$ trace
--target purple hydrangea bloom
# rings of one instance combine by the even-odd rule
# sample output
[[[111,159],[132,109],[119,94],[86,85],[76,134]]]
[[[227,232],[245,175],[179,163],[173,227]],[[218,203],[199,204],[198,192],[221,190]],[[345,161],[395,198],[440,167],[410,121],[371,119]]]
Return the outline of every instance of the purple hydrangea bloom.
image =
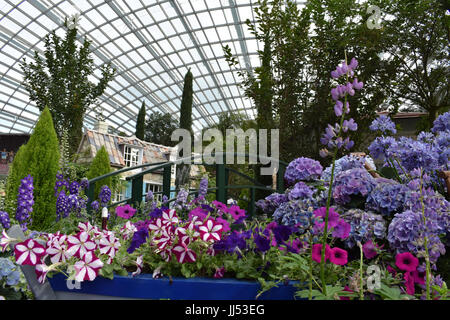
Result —
[[[317,179],[321,176],[323,168],[319,162],[315,160],[308,158],[304,157],[300,157],[290,162],[286,169],[284,177],[289,184],[292,185],[300,181],[305,181]]]
[[[0,211],[0,223],[4,229],[9,229],[11,225],[10,224],[10,218],[7,212],[4,211]]]
[[[431,130],[434,133],[450,130],[450,111],[449,111],[437,117],[435,121],[433,122],[433,126]]]
[[[343,205],[348,203],[351,201],[351,197],[356,195],[366,197],[372,190],[376,184],[374,178],[369,174],[367,170],[359,168],[356,168],[348,170],[342,172],[337,175],[334,184],[333,195],[333,199],[339,204]]]
[[[289,200],[293,200],[301,198],[310,198],[313,196],[314,192],[310,187],[303,182],[299,181],[301,182],[296,183],[288,195]]]
[[[406,195],[409,190],[407,186],[398,183],[392,180],[388,180],[388,182],[384,181],[376,186],[369,194],[366,200],[366,208],[382,214],[386,216],[389,216],[395,213],[403,211]]]
[[[395,150],[396,146],[396,142],[395,138],[388,136],[386,137],[378,137],[369,145],[368,149],[370,154],[374,159],[378,159],[382,160],[391,158],[393,156],[391,152],[393,150]]]
[[[364,168],[364,164],[367,160],[367,157],[361,157],[359,158],[355,156],[351,155],[347,155],[340,158],[335,161],[335,168],[334,175],[335,177],[340,173],[347,170],[357,168]],[[331,178],[331,171],[332,167],[330,164],[323,172],[321,176],[321,179],[329,182]]]
[[[341,218],[351,225],[351,229],[348,238],[344,242],[347,247],[351,248],[355,246],[358,241],[364,243],[374,238],[383,239],[386,233],[386,222],[381,215],[375,214],[374,212],[361,210],[362,209],[350,209],[341,214]]]
[[[428,172],[435,170],[438,166],[438,154],[436,154],[436,150],[430,144],[419,141],[417,141],[407,137],[400,137],[395,147],[390,148],[396,155],[401,164],[406,171],[410,171],[417,168],[421,168]]]
[[[395,125],[395,123],[387,116],[385,115],[381,115],[373,121],[369,127],[370,130],[375,131],[380,131],[383,135],[390,134],[396,134],[397,132]]]
[[[24,232],[27,228],[27,223],[31,222],[31,213],[33,210],[32,205],[33,207],[34,202],[33,189],[34,191],[33,182],[33,177],[29,175],[21,180],[21,185],[19,186],[18,193],[16,214],[15,219],[19,222]]]
[[[291,226],[295,226],[298,228],[298,232],[302,234],[313,227],[318,218],[312,213],[317,209],[323,206],[324,204],[322,200],[318,200],[313,198],[314,199],[304,199],[292,201],[285,202],[280,205],[275,211],[273,215],[273,219],[279,223],[285,225]]]
[[[272,214],[280,205],[288,200],[287,196],[284,194],[274,193],[263,199],[259,200],[256,202],[256,206],[262,210],[265,214]]]

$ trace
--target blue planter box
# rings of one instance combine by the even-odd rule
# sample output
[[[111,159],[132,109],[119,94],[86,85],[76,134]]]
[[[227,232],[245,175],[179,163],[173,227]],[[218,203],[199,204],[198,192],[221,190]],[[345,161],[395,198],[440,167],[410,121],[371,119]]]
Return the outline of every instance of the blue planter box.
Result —
[[[172,282],[167,278],[153,279],[151,274],[142,274],[135,277],[130,276],[121,276],[115,275],[114,280],[98,277],[93,281],[86,281],[79,284],[79,289],[76,288],[73,281],[67,281],[63,274],[57,274],[48,279],[58,298],[63,299],[159,299],[182,300],[255,300],[260,288],[259,282],[254,281],[244,281],[232,279],[190,278],[192,279],[178,278],[173,278]],[[294,299],[294,295],[297,288],[292,285],[296,282],[291,281],[288,285],[280,284],[261,295],[257,300],[290,300]]]

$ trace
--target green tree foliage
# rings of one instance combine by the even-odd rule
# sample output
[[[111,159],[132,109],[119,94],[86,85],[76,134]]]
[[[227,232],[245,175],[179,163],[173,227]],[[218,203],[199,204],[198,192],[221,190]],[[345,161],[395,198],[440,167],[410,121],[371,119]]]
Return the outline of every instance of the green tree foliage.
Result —
[[[21,155],[19,155],[19,172],[18,176],[19,180],[18,187],[20,183],[20,179],[22,179],[29,174],[33,177],[34,192],[34,200],[31,229],[39,231],[43,231],[53,223],[55,219],[56,205],[56,199],[54,195],[54,188],[56,179],[56,175],[59,168],[59,160],[60,156],[58,139],[55,130],[51,114],[48,108],[44,108],[29,140],[23,150]]]
[[[144,140],[145,134],[145,119],[146,113],[145,102],[143,102],[140,110],[138,114],[136,125],[136,129],[135,136],[139,139]]]
[[[102,146],[97,152],[93,160],[87,173],[87,178],[90,179],[104,175],[111,172],[109,156],[104,146]],[[111,177],[109,177],[95,182],[94,199],[98,198],[99,191],[102,186],[106,185],[112,188],[111,184],[112,182]]]
[[[145,124],[145,131],[144,140],[152,143],[159,144],[167,146],[174,146],[176,142],[171,141],[171,136],[173,131],[177,129],[179,126],[178,122],[168,113],[163,114],[163,113],[156,111],[150,114]]]
[[[193,92],[193,76],[189,68],[185,76],[184,81],[183,93],[181,102],[180,111],[180,128],[185,129],[192,133],[192,114]],[[188,183],[189,179],[190,166],[186,164],[178,164],[176,172],[176,179],[175,183],[177,187],[184,184]]]
[[[30,96],[30,100],[35,102],[41,112],[45,106],[49,106],[51,112],[58,137],[62,135],[62,129],[67,128],[71,143],[71,155],[76,151],[81,139],[84,116],[90,105],[95,103],[98,97],[102,95],[108,83],[112,78],[115,71],[109,64],[101,66],[101,78],[97,84],[90,81],[89,77],[93,75],[95,68],[94,62],[90,55],[91,51],[90,46],[92,41],[85,39],[80,48],[76,45],[78,29],[76,27],[67,29],[65,38],[61,38],[53,31],[45,37],[45,49],[43,57],[35,50],[34,57],[34,62],[27,63],[25,58],[21,66],[25,76],[23,84]],[[67,19],[64,25],[68,26]]]
[[[391,81],[393,86],[388,87],[390,93],[395,100],[397,105],[407,105],[406,110],[415,111],[426,111],[428,115],[422,125],[422,130],[429,130],[438,114],[448,111],[450,106],[450,72],[449,63],[450,53],[449,49],[450,33],[449,17],[446,13],[447,9],[442,1],[430,0],[412,1],[400,0],[398,1],[380,1],[379,5],[384,15],[389,15],[391,19],[386,19],[382,21],[383,28],[381,30],[382,40],[386,44],[385,53],[385,61],[397,69]]]
[[[20,184],[20,180],[26,176],[25,171],[26,166],[23,157],[25,153],[26,144],[23,144],[18,150],[10,167],[5,187],[5,209],[12,217],[14,211],[15,213],[17,206],[17,199],[18,189]]]

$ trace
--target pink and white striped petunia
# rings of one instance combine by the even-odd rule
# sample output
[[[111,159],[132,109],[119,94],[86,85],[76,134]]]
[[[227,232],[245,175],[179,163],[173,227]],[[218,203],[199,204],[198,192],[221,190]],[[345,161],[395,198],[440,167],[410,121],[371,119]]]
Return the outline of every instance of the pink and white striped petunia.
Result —
[[[171,210],[165,210],[162,214],[162,220],[163,224],[170,225],[171,225],[175,224],[179,222],[179,220],[174,209],[169,209]]]
[[[37,264],[35,268],[35,272],[37,276],[37,279],[40,284],[43,284],[45,281],[47,274],[50,270],[48,266],[44,263],[39,263],[41,264]]]
[[[129,221],[127,221],[124,226],[120,229],[120,234],[121,234],[123,239],[126,240],[133,236],[133,235],[137,230],[136,226]]]
[[[119,239],[115,237],[113,233],[108,235],[103,235],[103,236],[99,241],[100,254],[108,254],[110,258],[114,258],[114,257],[116,253],[119,249],[121,245]]]
[[[221,235],[223,227],[223,225],[219,223],[212,219],[208,219],[208,220],[198,227],[201,237],[202,241],[217,241],[221,239]]]
[[[3,229],[2,234],[0,240],[0,246],[1,252],[6,252],[6,250],[8,250],[10,242],[16,241],[18,240],[10,237],[9,237],[5,230],[6,229]]]
[[[88,251],[83,255],[82,259],[76,262],[74,266],[75,272],[76,270],[75,280],[81,282],[85,280],[92,281],[95,279],[98,274],[99,270],[103,267],[103,263],[92,251]]]
[[[90,235],[86,232],[82,231],[80,232],[74,236],[70,235],[67,240],[68,246],[68,253],[72,256],[78,257],[79,258],[83,258],[84,255],[88,252],[95,250],[97,246],[95,242],[91,240]]]
[[[135,276],[140,274],[142,270],[143,266],[143,257],[141,254],[138,258],[137,256],[136,263],[135,261],[137,268],[137,270],[131,274],[133,275],[131,276]]]
[[[42,257],[45,253],[45,248],[33,239],[28,239],[23,242],[16,244],[14,249],[15,253],[16,263],[20,265],[29,265],[34,266],[40,262]]]
[[[164,233],[167,233],[167,226],[166,226],[161,218],[157,218],[155,222],[154,223],[150,223],[148,227],[151,232],[153,232],[156,237],[160,236]]]
[[[60,239],[59,241],[55,240],[47,247],[46,252],[49,256],[50,254],[50,259],[52,263],[65,262],[70,259],[72,255],[68,252],[67,247],[67,243],[66,245],[65,240],[66,236],[64,234]]]
[[[191,249],[185,244],[185,243],[181,242],[174,246],[172,250],[172,251],[175,255],[176,256],[179,263],[183,263],[188,262],[186,263],[195,262],[196,260],[196,253]]]
[[[160,237],[157,237],[153,238],[153,242],[157,245],[159,250],[164,250],[168,247],[172,245],[172,239],[171,235],[166,232],[163,232]]]
[[[89,235],[93,235],[97,233],[101,232],[96,226],[92,226],[88,221],[86,222],[80,222],[78,225],[79,231],[82,232],[87,232]]]

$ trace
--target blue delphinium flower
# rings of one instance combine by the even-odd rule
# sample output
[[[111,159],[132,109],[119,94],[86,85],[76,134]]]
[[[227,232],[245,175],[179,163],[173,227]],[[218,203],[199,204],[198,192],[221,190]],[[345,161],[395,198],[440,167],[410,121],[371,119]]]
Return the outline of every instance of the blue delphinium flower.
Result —
[[[10,222],[10,218],[7,212],[3,211],[0,211],[0,223],[4,229],[9,229],[11,227]]]
[[[369,127],[370,130],[375,131],[380,131],[383,135],[390,134],[396,134],[397,132],[395,125],[395,123],[387,116],[385,115],[381,115],[373,121]]]
[[[374,159],[385,160],[385,159],[389,159],[393,156],[392,151],[395,150],[396,144],[396,140],[392,137],[389,136],[385,137],[376,137],[368,147],[369,153]]]
[[[308,158],[304,157],[300,157],[290,162],[286,169],[284,177],[288,184],[292,185],[300,181],[306,181],[313,180],[319,178],[322,173],[323,168],[319,162],[315,160]]]
[[[91,203],[91,207],[94,211],[98,211],[100,207],[100,205],[98,201],[96,200],[92,202]]]
[[[21,180],[21,185],[19,186],[17,202],[16,219],[20,224],[23,231],[27,230],[27,224],[31,222],[31,213],[34,209],[32,207],[34,203],[33,188],[34,190],[33,183],[33,177],[29,175]]]
[[[204,177],[206,178],[202,178],[199,184],[198,197],[206,197],[208,186],[208,178]]]
[[[366,197],[372,190],[376,184],[374,178],[369,174],[367,170],[359,168],[356,168],[348,170],[342,172],[337,175],[334,183],[333,198],[336,202],[336,203],[341,205],[348,204],[352,200],[352,196],[361,196]]]
[[[60,191],[57,197],[56,204],[56,214],[57,216],[56,221],[58,221],[62,218],[65,218],[69,216],[71,207],[69,200],[67,196],[64,191]]]
[[[111,191],[109,187],[105,185],[101,187],[99,194],[100,205],[103,207],[106,207],[109,202],[111,198]]]

